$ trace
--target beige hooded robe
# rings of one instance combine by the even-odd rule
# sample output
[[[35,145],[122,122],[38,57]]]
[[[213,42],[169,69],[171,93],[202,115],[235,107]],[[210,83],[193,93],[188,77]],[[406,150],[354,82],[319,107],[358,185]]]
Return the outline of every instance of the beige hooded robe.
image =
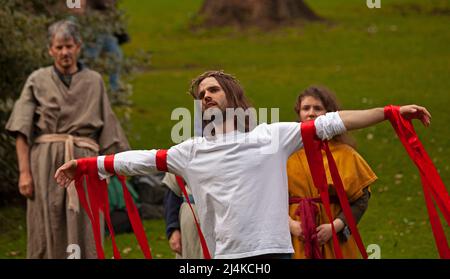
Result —
[[[34,184],[34,197],[27,200],[27,258],[67,258],[71,252],[67,252],[68,245],[73,244],[79,245],[81,258],[95,258],[96,254],[91,225],[83,209],[77,213],[67,208],[68,200],[66,189],[59,187],[53,177],[56,169],[64,163],[65,142],[43,143],[36,143],[35,139],[44,134],[66,134],[91,138],[99,144],[101,154],[108,154],[130,149],[127,140],[111,108],[101,75],[94,71],[84,68],[74,74],[69,88],[60,80],[53,66],[39,69],[31,74],[26,82],[20,97],[15,104],[13,111],[6,126],[6,130],[13,134],[21,133],[26,136],[30,147],[30,166]],[[89,157],[99,155],[89,149],[74,146],[74,158]]]

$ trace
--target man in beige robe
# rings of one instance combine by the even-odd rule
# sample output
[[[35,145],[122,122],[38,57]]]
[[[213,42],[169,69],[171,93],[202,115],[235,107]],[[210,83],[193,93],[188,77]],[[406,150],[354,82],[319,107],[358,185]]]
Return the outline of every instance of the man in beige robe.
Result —
[[[101,75],[76,62],[81,48],[81,39],[76,25],[69,21],[60,21],[49,27],[49,54],[54,58],[54,65],[36,70],[30,75],[26,82],[20,97],[17,101],[6,127],[7,131],[16,136],[16,146],[20,173],[19,182],[19,192],[27,198],[27,258],[65,258],[69,257],[96,258],[96,252],[91,225],[84,210],[80,209],[76,191],[73,186],[66,189],[59,187],[53,177],[57,167],[72,158],[80,158],[112,153],[129,149],[129,145],[119,124],[110,106]]]

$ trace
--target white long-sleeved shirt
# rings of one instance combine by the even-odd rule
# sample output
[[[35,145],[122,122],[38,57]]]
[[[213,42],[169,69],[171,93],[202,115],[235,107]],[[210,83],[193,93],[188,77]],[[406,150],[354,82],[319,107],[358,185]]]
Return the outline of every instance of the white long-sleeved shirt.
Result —
[[[300,123],[289,122],[285,123],[261,124],[248,133],[232,132],[218,135],[212,139],[201,137],[188,140],[170,148],[167,154],[167,163],[169,172],[182,176],[191,188],[196,204],[201,226],[211,254],[214,258],[240,258],[275,253],[293,253],[288,218],[288,194],[286,164],[290,155],[303,146],[300,127]],[[124,175],[144,175],[156,168],[156,149],[145,151],[129,151],[116,154],[114,158],[114,168],[116,173]],[[321,139],[329,139],[346,131],[345,127],[337,111],[319,117],[315,120],[316,132]],[[109,176],[104,167],[104,156],[98,156],[99,177],[104,178]]]

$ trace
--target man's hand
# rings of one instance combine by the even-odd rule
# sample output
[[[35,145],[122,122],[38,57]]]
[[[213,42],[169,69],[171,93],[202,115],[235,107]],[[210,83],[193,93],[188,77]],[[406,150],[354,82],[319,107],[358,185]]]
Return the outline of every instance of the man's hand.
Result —
[[[400,113],[404,118],[409,119],[418,119],[427,127],[430,125],[431,121],[431,115],[427,110],[426,108],[420,106],[414,105],[407,105],[405,106],[401,106],[400,109]]]
[[[384,113],[384,108],[373,108],[375,109],[361,110],[349,110],[339,111],[339,115],[345,126],[348,131],[353,130],[359,129],[371,126],[383,121],[386,120]],[[431,119],[431,115],[426,108],[419,106],[413,105],[400,106],[400,113],[404,118],[408,119],[417,119],[421,120],[424,125],[427,126],[430,124]]]
[[[77,164],[77,160],[71,160],[60,167],[56,172],[54,177],[58,184],[63,187],[67,187],[74,178],[76,173]]]
[[[32,176],[30,172],[23,172],[25,173],[20,173],[18,186],[19,188],[19,192],[24,196],[27,198],[32,198],[34,189]]]
[[[182,253],[181,237],[181,233],[180,230],[176,229],[177,230],[174,230],[170,236],[169,241],[169,245],[172,251],[173,251],[181,255]]]

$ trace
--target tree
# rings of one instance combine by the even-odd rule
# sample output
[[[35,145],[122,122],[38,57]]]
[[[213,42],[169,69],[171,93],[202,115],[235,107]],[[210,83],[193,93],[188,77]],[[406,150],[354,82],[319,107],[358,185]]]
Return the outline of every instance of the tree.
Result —
[[[305,4],[303,0],[205,0],[199,12],[200,17],[202,17],[204,25],[211,26],[219,26],[232,25],[241,27],[250,26],[271,26],[288,23],[300,19],[310,21],[317,21],[321,19],[309,6]]]

